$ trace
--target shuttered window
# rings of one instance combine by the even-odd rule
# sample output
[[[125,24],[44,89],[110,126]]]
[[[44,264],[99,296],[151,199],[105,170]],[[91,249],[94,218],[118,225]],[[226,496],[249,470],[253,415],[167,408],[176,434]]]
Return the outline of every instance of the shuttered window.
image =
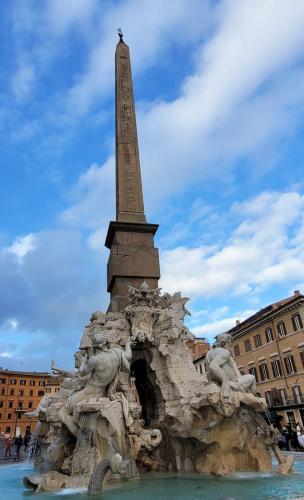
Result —
[[[258,334],[254,336],[255,347],[260,347],[262,344],[261,338],[260,334]]]
[[[286,326],[285,328],[285,323],[282,321],[277,324],[277,326],[278,332],[280,337],[283,337],[287,335]]]
[[[302,320],[299,314],[296,314],[292,316],[292,322],[294,331],[297,331],[303,329],[303,325]]]
[[[248,352],[252,350],[250,339],[247,339],[244,341],[245,351]]]
[[[281,364],[279,360],[275,360],[271,362],[272,367],[273,375],[275,378],[282,376],[282,369]]]
[[[271,329],[270,327],[265,330],[266,342],[268,343],[272,341],[274,341],[274,337],[273,333],[272,328]]]
[[[265,381],[265,380],[269,379],[268,368],[266,364],[264,363],[259,366],[259,369],[261,377],[261,381]]]
[[[284,361],[286,368],[288,374],[295,373],[296,373],[296,368],[294,360],[294,357],[291,355],[284,357]]]

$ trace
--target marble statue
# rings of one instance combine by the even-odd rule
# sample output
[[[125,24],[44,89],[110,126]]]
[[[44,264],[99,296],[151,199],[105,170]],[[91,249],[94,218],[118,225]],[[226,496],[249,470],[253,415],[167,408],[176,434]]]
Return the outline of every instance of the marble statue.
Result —
[[[272,467],[270,450],[274,452],[279,461],[279,473],[287,473],[293,464],[280,455],[272,432],[260,413],[267,408],[265,400],[255,395],[255,376],[240,374],[229,351],[230,337],[224,334],[218,336],[215,346],[206,355],[206,376],[199,375],[194,367],[190,347],[193,336],[184,323],[187,299],[179,293],[161,295],[159,289],[150,289],[145,282],[139,288],[129,287],[127,306],[121,312],[93,313],[80,341],[80,349],[74,354],[75,370],[65,370],[52,365],[52,370],[60,377],[61,389],[57,394],[43,399],[36,413],[41,423],[39,438],[42,453],[36,460],[36,469],[43,471],[43,475],[24,478],[24,485],[42,490],[53,490],[75,486],[88,487],[91,492],[101,491],[103,480],[138,478],[138,471],[164,471],[169,470],[213,473],[223,475],[238,471],[270,471]]]
[[[229,350],[229,347],[231,343],[231,336],[227,334],[222,334],[217,337],[215,346],[206,354],[205,364],[206,368],[208,381],[218,383],[221,387],[222,400],[229,399],[230,391],[232,390],[242,392],[250,392],[254,394],[256,393],[256,383],[254,375],[249,374],[241,375],[235,363]]]
[[[77,438],[79,427],[74,421],[73,414],[76,405],[83,401],[93,398],[97,398],[107,397],[112,398],[115,391],[120,371],[129,371],[131,355],[130,340],[127,344],[124,350],[120,348],[110,348],[107,337],[102,333],[93,333],[91,341],[92,341],[93,353],[89,356],[85,353],[78,352],[75,356],[80,365],[78,372],[81,377],[87,377],[84,388],[78,391],[72,391],[59,413],[60,418],[72,434]]]

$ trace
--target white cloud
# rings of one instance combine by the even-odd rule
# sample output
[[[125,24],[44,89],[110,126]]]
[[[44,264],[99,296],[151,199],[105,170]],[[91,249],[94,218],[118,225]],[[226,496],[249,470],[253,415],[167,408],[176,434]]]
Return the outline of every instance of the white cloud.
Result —
[[[31,251],[35,249],[35,236],[33,233],[29,233],[28,235],[16,238],[12,245],[8,247],[3,250],[5,252],[9,252],[13,254],[17,257],[20,262],[22,262],[23,258]]]
[[[144,178],[145,185],[149,187],[149,199],[159,204],[161,198],[168,197],[168,191],[175,194],[194,184],[211,177],[219,179],[233,169],[238,159],[249,156],[253,162],[255,154],[261,154],[260,168],[264,169],[276,154],[274,146],[281,137],[287,137],[292,131],[300,113],[299,103],[303,102],[304,86],[298,84],[304,80],[303,69],[293,67],[294,61],[302,61],[304,6],[303,2],[291,1],[259,0],[254,2],[234,1],[222,2],[216,30],[209,40],[201,45],[194,74],[185,80],[180,96],[173,102],[152,103],[150,111],[144,109],[139,115],[139,135],[141,140]]]
[[[0,353],[0,357],[7,358],[11,358],[13,355],[14,354],[8,351],[3,351],[1,352]]]
[[[161,256],[162,268],[161,286],[171,292],[181,290],[187,295],[199,297],[216,297],[226,295],[244,295],[256,291],[260,291],[276,283],[295,283],[304,278],[304,263],[303,252],[304,238],[300,239],[298,229],[303,225],[304,209],[304,197],[296,193],[273,193],[264,193],[251,200],[232,206],[231,216],[237,211],[239,217],[245,217],[222,245],[216,249],[203,246],[189,248],[184,246],[163,252]],[[263,210],[259,208],[260,203]]]
[[[76,183],[71,189],[69,194],[70,202],[70,206],[60,214],[60,220],[70,225],[78,227],[86,227],[94,230],[107,222],[114,217],[115,210],[114,203],[115,181],[114,182],[115,162],[114,157],[112,157],[101,167],[95,164],[91,165],[87,171],[81,175]]]
[[[178,45],[198,38],[203,32],[212,19],[212,15],[207,2],[192,0],[190,9],[187,0],[176,0],[167,4],[160,0],[140,0],[129,0],[122,3],[114,3],[104,12],[99,30],[101,35],[96,44],[92,46],[86,71],[79,77],[79,81],[70,89],[69,96],[71,112],[86,113],[92,104],[98,99],[105,97],[113,86],[114,64],[113,52],[115,27],[121,26],[125,34],[125,41],[131,46],[132,67],[134,75],[140,73],[157,62],[161,62],[161,58],[168,50],[171,44]]]
[[[236,325],[236,320],[242,321],[257,312],[253,310],[246,310],[236,315],[236,317],[232,317],[232,316],[213,321],[201,324],[202,325],[192,328],[191,327],[191,332],[197,337],[204,337],[211,341],[213,340],[215,336],[231,328]]]
[[[303,2],[284,0],[278,4],[275,0],[258,0],[252,3],[241,0],[228,0],[220,3],[205,16],[213,30],[208,38],[197,48],[193,73],[186,78],[181,87],[179,97],[172,101],[145,103],[138,107],[139,135],[146,206],[152,214],[169,203],[170,197],[210,179],[216,179],[220,185],[234,182],[233,173],[239,160],[250,158],[257,176],[268,170],[277,159],[280,149],[276,146],[282,139],[290,136],[301,115],[301,104],[304,98],[304,85],[299,85],[304,79],[303,67],[294,65],[302,61],[304,6]],[[87,69],[71,89],[69,98],[73,112],[85,113],[93,102],[102,100],[112,86],[114,69],[112,24],[121,19],[132,19],[128,32],[128,37],[135,76],[146,70],[149,65],[155,64],[157,56],[173,43],[179,29],[179,37],[184,44],[191,35],[192,29],[196,40],[202,35],[207,24],[200,28],[192,23],[186,25],[186,16],[190,16],[199,24],[203,15],[202,9],[208,9],[207,3],[195,2],[194,9],[188,9],[182,0],[169,9],[163,8],[156,2],[148,23],[137,23],[142,10],[146,11],[146,3],[130,1],[107,11],[102,21],[104,28],[101,39],[92,49]],[[104,184],[104,193],[108,190],[108,186]],[[255,175],[248,171],[248,176]]]
[[[48,24],[51,31],[57,35],[63,35],[72,27],[76,25],[81,28],[90,29],[90,23],[92,20],[92,16],[98,14],[98,0],[70,0],[66,1],[58,0],[48,0],[45,5],[45,16],[46,24]]]
[[[9,324],[12,330],[16,330],[17,329],[19,324],[17,320],[13,319],[9,321]]]

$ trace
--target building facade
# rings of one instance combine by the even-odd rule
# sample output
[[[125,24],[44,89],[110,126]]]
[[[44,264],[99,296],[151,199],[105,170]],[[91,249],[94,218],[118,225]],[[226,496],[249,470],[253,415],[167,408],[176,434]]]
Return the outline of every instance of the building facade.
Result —
[[[206,354],[209,350],[211,346],[210,345],[206,340],[205,338],[195,338],[192,342],[188,344],[192,351],[193,362],[196,369],[198,373],[203,374],[206,372],[205,365],[205,360]]]
[[[47,373],[13,371],[0,369],[0,435],[10,435],[14,436],[19,434],[23,435],[27,430],[33,432],[38,419],[28,419],[25,415],[26,412],[34,411],[37,407],[42,397],[47,393],[51,395],[59,391],[59,380]]]
[[[242,322],[237,322],[236,326],[227,332],[232,336],[232,353],[239,369],[242,374],[249,373],[255,375],[258,393],[267,400],[269,411],[269,415],[273,421],[282,425],[298,423],[304,427],[304,332],[303,328],[304,320],[304,296],[297,290],[294,295],[266,307]]]

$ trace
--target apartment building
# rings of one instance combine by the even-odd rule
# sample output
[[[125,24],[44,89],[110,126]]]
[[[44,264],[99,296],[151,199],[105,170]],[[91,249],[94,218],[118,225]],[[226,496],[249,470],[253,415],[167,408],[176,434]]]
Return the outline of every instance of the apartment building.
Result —
[[[15,435],[21,433],[23,436],[26,430],[33,431],[38,419],[28,419],[25,415],[26,412],[34,411],[37,407],[41,399],[46,392],[51,395],[60,390],[58,378],[44,372],[31,372],[13,371],[0,369],[0,435],[7,434]]]
[[[197,371],[201,374],[205,373],[205,364],[204,362],[206,354],[210,348],[210,344],[208,342],[205,338],[192,338],[194,339],[188,342],[188,347],[191,349],[192,353],[193,362],[195,367]]]
[[[268,404],[271,417],[282,425],[297,422],[304,427],[304,332],[303,328],[304,320],[304,297],[297,289],[292,296],[272,304],[262,309],[252,316],[242,322],[237,321],[236,326],[227,332],[232,336],[232,353],[241,374],[250,373],[256,376],[258,394],[265,398]]]

